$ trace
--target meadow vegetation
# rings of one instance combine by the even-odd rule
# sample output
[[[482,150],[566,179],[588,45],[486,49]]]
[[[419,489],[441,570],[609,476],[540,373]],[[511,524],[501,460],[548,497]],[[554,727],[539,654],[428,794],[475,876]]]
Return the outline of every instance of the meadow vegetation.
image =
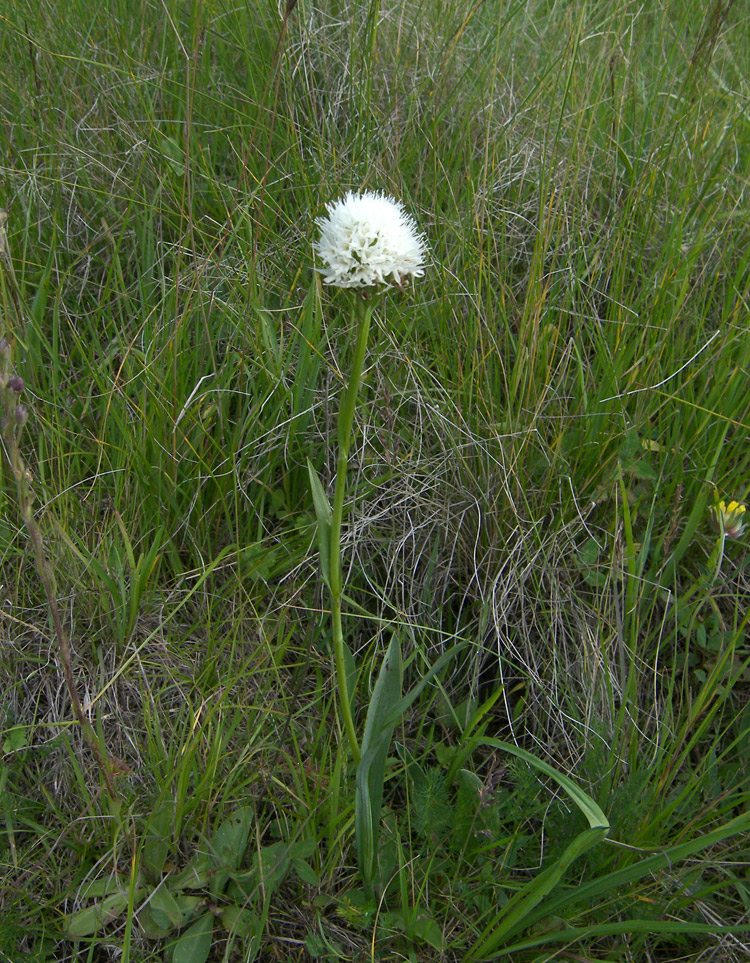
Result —
[[[15,0],[0,9],[0,322],[5,463],[0,500],[0,961],[464,961],[732,961],[749,959],[750,584],[746,534],[730,530],[713,508],[750,493],[750,120],[750,11],[734,0],[297,0],[67,0]],[[347,293],[323,286],[314,265],[315,218],[347,190],[385,190],[413,214],[431,246],[426,274],[376,307],[356,413],[342,538],[344,633],[358,673],[353,717],[361,733],[386,652],[398,640],[406,699],[385,752],[375,886],[363,885],[355,842],[356,774],[337,699],[328,594],[321,576],[308,459],[330,498],[336,467],[336,424],[354,332]]]

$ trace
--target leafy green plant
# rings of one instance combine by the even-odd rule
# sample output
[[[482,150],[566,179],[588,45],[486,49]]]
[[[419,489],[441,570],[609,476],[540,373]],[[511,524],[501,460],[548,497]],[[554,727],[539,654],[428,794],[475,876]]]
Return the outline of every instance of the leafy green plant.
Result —
[[[256,816],[253,807],[240,808],[223,820],[181,871],[165,871],[169,850],[165,837],[171,817],[171,810],[164,805],[153,817],[140,851],[140,871],[126,887],[116,876],[84,884],[80,897],[89,904],[67,917],[65,935],[75,939],[93,938],[125,914],[135,918],[147,937],[166,941],[169,958],[174,963],[205,963],[214,943],[214,930],[218,926],[231,937],[241,937],[255,944],[259,940],[273,896],[292,868],[306,882],[318,880],[307,860],[314,850],[314,841],[280,842],[258,848],[251,858],[249,868],[242,868]]]

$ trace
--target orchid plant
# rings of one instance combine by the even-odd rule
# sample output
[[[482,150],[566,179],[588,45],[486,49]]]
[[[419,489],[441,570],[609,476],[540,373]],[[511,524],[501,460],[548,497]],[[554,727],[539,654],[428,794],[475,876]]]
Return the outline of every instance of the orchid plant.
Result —
[[[342,619],[343,592],[341,535],[345,509],[348,460],[352,440],[356,402],[362,378],[373,309],[388,289],[395,285],[403,288],[410,279],[423,276],[427,241],[401,203],[381,193],[347,193],[344,198],[327,206],[327,215],[317,220],[320,236],[314,248],[322,263],[323,283],[353,291],[352,308],[355,324],[355,344],[337,423],[338,452],[333,507],[329,504],[322,484],[309,460],[308,466],[318,525],[318,540],[322,573],[330,593],[334,661],[340,711],[357,774],[356,828],[359,863],[365,885],[370,888],[376,871],[378,825],[383,786],[385,759],[401,701],[401,659],[397,639],[392,639],[371,698],[361,745],[357,734],[352,707],[354,660],[344,638]]]
[[[379,826],[387,757],[396,724],[426,686],[465,646],[462,640],[446,650],[408,693],[402,696],[402,662],[398,635],[394,631],[370,695],[361,742],[358,737],[352,708],[356,691],[356,670],[353,656],[346,643],[342,623],[343,578],[342,573],[341,533],[345,510],[348,458],[352,440],[355,408],[364,367],[370,323],[374,308],[387,289],[423,275],[427,241],[400,203],[384,195],[371,192],[349,193],[341,200],[328,206],[328,215],[317,220],[320,236],[314,247],[323,264],[323,282],[353,291],[353,311],[356,328],[355,345],[338,417],[337,432],[338,453],[333,506],[329,504],[324,487],[308,459],[308,468],[318,527],[318,540],[322,573],[330,594],[335,673],[341,716],[356,769],[355,829],[358,864],[367,897],[382,893],[387,881],[379,877]],[[554,780],[580,809],[590,827],[575,838],[555,865],[522,888],[499,912],[483,932],[475,950],[475,959],[492,951],[510,934],[519,928],[557,884],[570,863],[607,836],[610,826],[600,807],[564,775],[514,744],[484,737],[476,726],[482,711],[464,730],[466,756],[480,746],[516,756]]]

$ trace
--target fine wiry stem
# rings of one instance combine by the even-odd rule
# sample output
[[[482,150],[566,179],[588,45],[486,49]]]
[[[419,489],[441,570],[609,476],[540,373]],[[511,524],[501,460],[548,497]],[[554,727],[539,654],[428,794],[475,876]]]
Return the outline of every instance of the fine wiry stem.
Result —
[[[33,548],[35,565],[41,581],[57,638],[63,673],[74,713],[85,739],[95,758],[111,799],[117,798],[110,765],[103,753],[91,724],[84,712],[77,691],[72,671],[70,643],[59,611],[54,573],[45,552],[43,538],[33,512],[34,496],[31,487],[31,475],[20,452],[20,441],[24,426],[28,418],[28,410],[18,402],[24,386],[21,378],[9,374],[11,350],[7,341],[3,338],[0,342],[0,394],[2,398],[2,431],[3,449],[13,477],[19,510]]]

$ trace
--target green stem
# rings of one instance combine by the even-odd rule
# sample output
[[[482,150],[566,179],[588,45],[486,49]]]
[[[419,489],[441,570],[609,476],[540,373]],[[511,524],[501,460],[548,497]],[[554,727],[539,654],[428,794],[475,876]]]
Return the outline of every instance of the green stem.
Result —
[[[348,455],[351,443],[356,401],[362,377],[371,318],[374,305],[372,301],[357,301],[357,336],[349,381],[344,393],[338,421],[338,441],[339,449],[330,536],[330,562],[329,579],[330,583],[334,656],[341,711],[355,764],[359,764],[361,753],[353,719],[348,683],[342,623],[342,592],[341,531],[343,518],[348,464]]]
[[[358,299],[357,304],[357,338],[349,381],[343,396],[338,425],[338,440],[340,452],[347,456],[350,448],[356,402],[362,376],[369,332],[371,318],[374,306],[374,299],[366,301]]]

